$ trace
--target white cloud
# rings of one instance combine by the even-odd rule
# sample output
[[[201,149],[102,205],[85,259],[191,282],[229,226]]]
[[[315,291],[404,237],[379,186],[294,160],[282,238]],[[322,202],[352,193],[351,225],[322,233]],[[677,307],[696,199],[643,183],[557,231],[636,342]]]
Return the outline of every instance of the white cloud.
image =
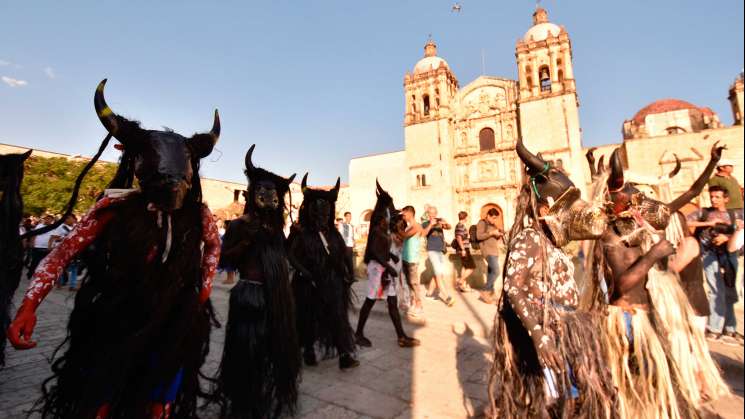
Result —
[[[49,79],[54,79],[56,78],[56,74],[53,68],[51,67],[46,67],[44,70],[44,72]]]
[[[0,79],[6,84],[11,87],[21,87],[25,86],[29,83],[25,80],[21,80],[5,76],[1,76]]]
[[[0,59],[0,66],[8,66],[12,64],[11,62],[4,60]]]

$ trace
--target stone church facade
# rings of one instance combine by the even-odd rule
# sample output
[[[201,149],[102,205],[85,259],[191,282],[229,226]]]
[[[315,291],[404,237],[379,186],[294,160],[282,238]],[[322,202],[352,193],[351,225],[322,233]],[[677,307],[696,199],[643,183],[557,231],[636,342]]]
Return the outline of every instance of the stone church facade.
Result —
[[[521,164],[514,150],[516,139],[521,136],[528,148],[566,170],[580,189],[586,190],[590,177],[581,140],[578,100],[573,68],[571,42],[566,29],[550,22],[544,9],[538,7],[533,15],[533,25],[517,43],[515,53],[519,80],[482,75],[462,88],[446,61],[438,55],[435,43],[431,40],[424,46],[424,56],[404,78],[404,150],[352,159],[349,165],[349,194],[354,223],[365,225],[375,201],[375,178],[390,192],[398,206],[413,205],[419,214],[428,205],[437,206],[440,216],[454,223],[460,210],[468,211],[473,222],[493,206],[499,211],[504,227],[509,228],[514,216],[514,204],[523,180]],[[606,161],[613,149],[621,147],[627,168],[664,197],[686,189],[706,164],[711,145],[716,138],[728,146],[725,157],[736,161],[735,176],[743,183],[743,84],[741,75],[730,88],[730,100],[735,118],[735,126],[724,127],[714,112],[682,101],[668,99],[652,103],[623,124],[624,143],[597,147],[596,157],[606,154]],[[674,152],[683,163],[682,173],[667,184],[661,184],[657,177],[675,165]]]

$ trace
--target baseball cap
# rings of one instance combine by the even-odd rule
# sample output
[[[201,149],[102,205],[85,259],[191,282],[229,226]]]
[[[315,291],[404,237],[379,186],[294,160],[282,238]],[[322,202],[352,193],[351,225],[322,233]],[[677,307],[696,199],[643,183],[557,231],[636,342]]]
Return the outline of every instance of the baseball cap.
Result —
[[[734,166],[734,164],[732,160],[723,158],[717,163],[717,167],[728,166]]]

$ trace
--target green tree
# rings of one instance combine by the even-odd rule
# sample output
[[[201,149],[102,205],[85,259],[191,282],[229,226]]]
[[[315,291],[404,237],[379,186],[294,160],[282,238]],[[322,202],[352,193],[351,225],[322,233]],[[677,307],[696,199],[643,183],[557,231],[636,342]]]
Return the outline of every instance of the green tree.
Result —
[[[21,190],[24,202],[24,212],[34,215],[40,215],[45,212],[56,213],[62,213],[64,208],[71,196],[75,181],[87,162],[82,160],[69,160],[65,158],[50,158],[36,157],[32,156],[26,161],[24,178]],[[82,184],[79,193],[74,212],[78,214],[84,213],[94,204],[96,196],[102,191],[114,176],[117,169],[117,164],[105,162],[97,162],[89,172]]]

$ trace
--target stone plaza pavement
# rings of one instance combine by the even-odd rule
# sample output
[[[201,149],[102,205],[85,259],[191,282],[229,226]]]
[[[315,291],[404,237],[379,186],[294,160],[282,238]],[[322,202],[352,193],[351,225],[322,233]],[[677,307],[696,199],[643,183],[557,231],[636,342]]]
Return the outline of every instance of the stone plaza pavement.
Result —
[[[455,307],[448,308],[439,300],[425,300],[425,321],[404,323],[406,331],[422,341],[422,345],[414,349],[402,349],[397,346],[394,332],[383,301],[377,303],[366,326],[366,335],[373,341],[373,347],[359,351],[361,366],[349,371],[339,371],[336,359],[321,361],[319,366],[303,369],[297,418],[460,418],[480,416],[486,400],[486,379],[490,356],[489,335],[497,308],[479,301],[477,293],[457,294]],[[25,416],[40,393],[40,384],[50,373],[48,359],[65,334],[67,317],[72,306],[74,294],[64,289],[53,291],[39,309],[35,337],[39,343],[38,347],[27,351],[8,350],[7,368],[0,371],[0,418],[20,418]],[[721,365],[734,395],[708,406],[721,417],[743,417],[743,346],[727,346],[714,343],[711,350]],[[225,329],[213,331],[211,350],[205,370],[210,373],[215,371],[221,352]],[[221,284],[222,277],[217,279],[212,298],[223,322],[226,318],[228,287]],[[365,281],[354,284],[357,294],[364,298]],[[201,415],[206,418],[215,417],[214,411],[208,410]],[[16,293],[16,302],[20,301],[23,289]],[[738,313],[740,326],[743,320],[741,309]],[[23,280],[21,288],[29,283]]]

